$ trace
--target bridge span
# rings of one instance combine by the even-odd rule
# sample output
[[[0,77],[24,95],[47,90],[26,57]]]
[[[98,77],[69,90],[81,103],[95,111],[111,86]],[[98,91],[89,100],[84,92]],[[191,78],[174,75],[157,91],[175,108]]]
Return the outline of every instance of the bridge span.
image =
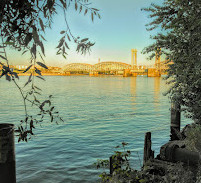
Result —
[[[150,77],[161,76],[161,74],[165,74],[168,67],[167,61],[161,61],[160,54],[160,49],[157,49],[156,55],[155,58],[155,64],[147,66],[148,65],[137,65],[137,49],[132,49],[131,52],[131,64],[120,62],[111,61],[99,62],[93,65],[85,63],[73,63],[66,65],[63,69],[63,74],[65,75],[78,74],[87,74],[92,76],[96,76],[101,74],[110,75],[118,75],[129,76],[146,75]]]
[[[167,68],[166,64],[165,62],[161,62],[161,64],[157,63],[157,66],[155,65],[151,65],[147,66],[143,65],[133,67],[132,65],[126,63],[120,62],[108,61],[106,62],[100,62],[96,64],[93,65],[85,63],[75,63],[67,64],[63,69],[63,74],[67,75],[76,74],[82,74],[94,76],[101,75],[117,75],[130,76],[145,75],[154,76],[158,76],[162,73],[165,73],[165,71]]]

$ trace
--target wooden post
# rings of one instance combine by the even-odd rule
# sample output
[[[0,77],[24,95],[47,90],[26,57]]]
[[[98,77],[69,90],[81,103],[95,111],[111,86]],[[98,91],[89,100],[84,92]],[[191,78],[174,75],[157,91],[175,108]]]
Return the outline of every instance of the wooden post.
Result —
[[[3,183],[16,183],[16,171],[15,154],[15,150],[14,131],[14,125],[12,124],[0,124],[0,182]]]
[[[113,157],[111,155],[110,160],[110,175],[112,175],[114,171],[113,164]]]
[[[181,121],[180,106],[178,103],[172,101],[171,106],[171,118],[170,133],[170,141],[177,140],[179,140],[180,127]]]
[[[144,151],[143,166],[146,162],[146,161],[150,159],[151,158],[153,158],[154,154],[154,153],[151,149],[151,132],[147,132],[145,135],[144,147]]]

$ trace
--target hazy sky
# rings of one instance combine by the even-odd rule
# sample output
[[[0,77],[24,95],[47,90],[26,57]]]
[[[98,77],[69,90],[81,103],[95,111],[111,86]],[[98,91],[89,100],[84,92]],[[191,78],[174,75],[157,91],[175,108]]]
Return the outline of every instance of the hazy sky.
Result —
[[[74,44],[70,45],[71,49],[68,51],[68,55],[66,60],[61,56],[57,56],[55,47],[56,47],[61,36],[59,32],[65,28],[65,24],[62,11],[60,10],[54,19],[54,23],[51,30],[47,30],[45,37],[48,41],[45,43],[46,51],[46,56],[45,60],[47,65],[56,65],[60,66],[75,62],[97,64],[99,57],[101,61],[117,61],[131,64],[131,49],[134,48],[138,50],[138,64],[143,64],[150,63],[147,59],[146,55],[141,54],[142,49],[147,46],[152,42],[149,37],[151,33],[146,30],[145,24],[149,22],[148,15],[140,8],[147,7],[153,2],[157,4],[162,1],[160,0],[92,0],[93,4],[90,6],[95,8],[100,9],[101,19],[95,18],[94,23],[92,23],[90,14],[84,16],[83,12],[80,14],[72,10],[74,6],[68,12],[67,19],[74,35],[83,38],[90,38],[91,41],[97,43],[92,48],[91,54],[83,55],[77,54],[76,49]],[[21,54],[12,51],[9,55],[9,59],[13,65],[22,64],[28,65],[29,55],[21,56]]]

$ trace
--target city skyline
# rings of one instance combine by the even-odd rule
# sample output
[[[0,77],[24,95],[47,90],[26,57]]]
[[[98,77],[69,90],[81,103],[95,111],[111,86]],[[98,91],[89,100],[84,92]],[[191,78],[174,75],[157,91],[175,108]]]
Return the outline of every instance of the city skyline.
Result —
[[[122,2],[111,1],[109,2],[105,0],[101,1],[95,0],[91,6],[100,9],[100,13],[102,17],[99,21],[96,17],[93,24],[90,15],[83,16],[83,13],[73,12],[73,6],[69,11],[68,21],[74,35],[79,36],[82,38],[90,38],[91,41],[96,43],[92,48],[91,54],[83,55],[77,52],[74,44],[70,44],[70,48],[66,60],[60,56],[56,56],[56,47],[61,36],[60,31],[64,29],[65,25],[62,12],[57,14],[54,19],[54,23],[51,30],[47,30],[45,37],[48,41],[44,43],[46,50],[46,54],[45,61],[47,65],[58,66],[63,66],[70,63],[83,63],[96,64],[100,58],[100,62],[109,61],[123,62],[129,64],[131,63],[131,49],[138,49],[137,56],[139,65],[153,64],[154,61],[151,62],[147,60],[147,56],[141,53],[144,47],[148,46],[153,41],[149,38],[150,32],[146,31],[145,25],[150,21],[147,14],[140,9],[148,6],[152,3],[144,0],[140,2],[136,0],[135,1],[129,0]],[[21,56],[21,52],[12,51],[8,51],[9,60],[12,65],[27,65],[29,62],[29,54]],[[160,3],[159,0],[155,0],[151,2]]]

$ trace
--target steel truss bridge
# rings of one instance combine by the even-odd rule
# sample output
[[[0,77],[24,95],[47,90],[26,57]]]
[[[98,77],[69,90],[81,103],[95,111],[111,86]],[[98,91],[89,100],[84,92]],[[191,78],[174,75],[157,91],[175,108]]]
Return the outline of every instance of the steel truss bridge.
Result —
[[[74,72],[78,71],[89,72],[94,71],[98,72],[107,71],[121,71],[125,69],[131,69],[131,65],[129,64],[124,63],[120,62],[113,62],[109,61],[111,62],[101,62],[93,65],[84,63],[74,63],[66,65],[63,69],[64,72]]]
[[[165,71],[168,67],[167,65],[167,61],[159,62],[156,63],[152,65],[146,66],[138,66],[133,67],[129,64],[121,62],[108,61],[106,62],[101,62],[93,65],[85,63],[73,63],[66,65],[63,69],[63,73],[83,73],[87,74],[96,72],[99,73],[116,73],[120,71],[122,72],[126,70],[130,70],[131,72],[142,73],[147,72],[146,70],[150,68],[152,68],[156,69],[161,72]]]

